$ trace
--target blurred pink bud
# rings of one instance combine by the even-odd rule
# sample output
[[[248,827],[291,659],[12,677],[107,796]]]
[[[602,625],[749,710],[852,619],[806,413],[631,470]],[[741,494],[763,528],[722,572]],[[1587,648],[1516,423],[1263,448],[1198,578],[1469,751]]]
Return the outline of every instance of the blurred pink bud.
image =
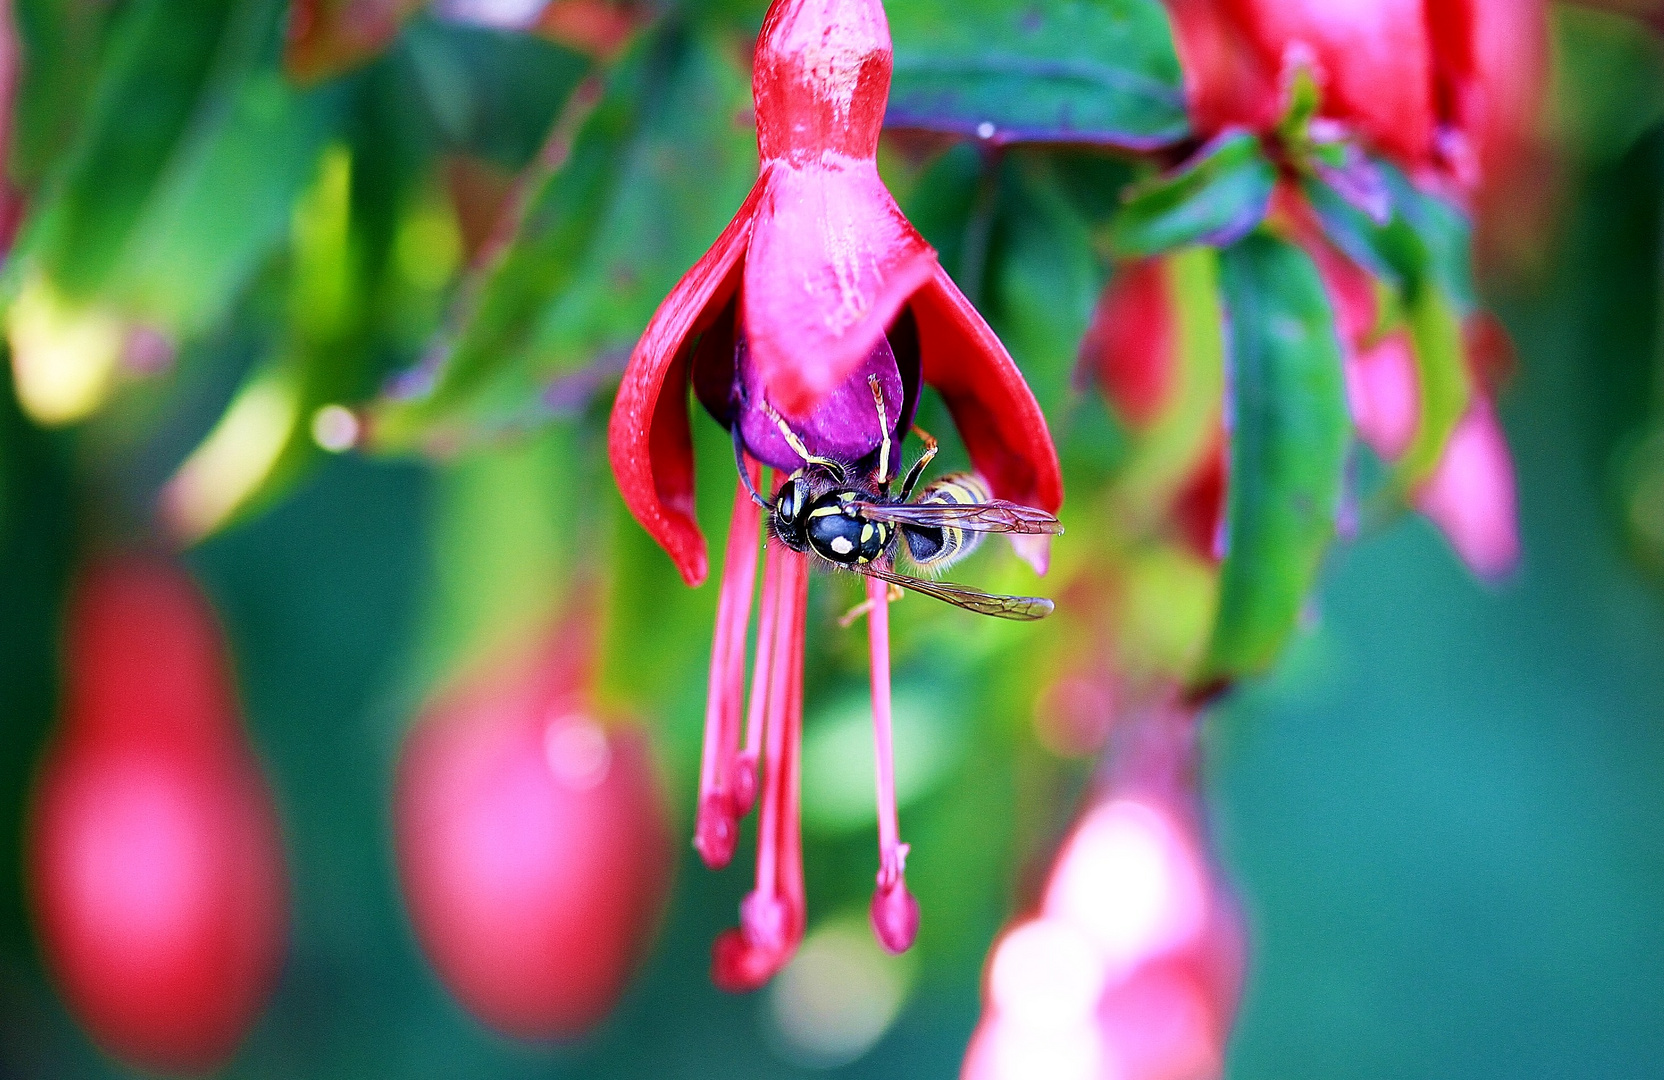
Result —
[[[1412,441],[1419,418],[1419,388],[1415,360],[1409,335],[1404,330],[1396,330],[1372,345],[1346,349],[1345,373],[1348,401],[1359,437],[1385,460],[1392,461],[1402,456]]]
[[[399,865],[410,916],[426,953],[448,988],[484,1023],[511,1035],[529,1038],[576,1037],[599,1023],[615,1005],[651,937],[664,902],[672,867],[668,823],[645,740],[637,730],[600,723],[585,698],[584,663],[575,663],[569,634],[556,633],[526,662],[491,668],[433,705],[412,731],[400,762],[394,814]]]
[[[1516,567],[1520,553],[1513,465],[1505,437],[1490,400],[1477,396],[1449,439],[1434,472],[1415,495],[1415,506],[1442,530],[1454,549],[1474,573],[1489,580],[1501,577]]]
[[[207,1071],[225,1064],[252,1023],[274,982],[283,950],[286,919],[281,841],[269,794],[241,731],[228,659],[212,612],[187,575],[167,563],[131,558],[97,563],[81,577],[67,623],[65,721],[48,748],[32,800],[29,859],[31,898],[45,959],[73,1015],[106,1051],[136,1067],[164,1071]]]
[[[1215,1080],[1223,1074],[1224,1053],[1240,992],[1243,940],[1237,908],[1205,853],[1194,792],[1194,715],[1177,709],[1156,709],[1131,722],[1121,735],[1115,770],[1063,844],[1038,910],[1002,936],[989,959],[984,1017],[969,1047],[962,1073],[963,1080],[1068,1080]]]
[[[1096,377],[1118,416],[1136,431],[1149,427],[1169,402],[1174,388],[1179,361],[1176,318],[1167,263],[1160,259],[1144,259],[1122,266],[1100,297],[1081,347],[1081,360]]]

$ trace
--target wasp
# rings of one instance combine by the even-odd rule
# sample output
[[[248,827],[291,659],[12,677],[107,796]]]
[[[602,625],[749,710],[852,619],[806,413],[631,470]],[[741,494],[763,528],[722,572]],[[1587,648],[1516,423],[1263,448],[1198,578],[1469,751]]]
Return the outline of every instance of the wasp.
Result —
[[[783,481],[772,501],[762,497],[751,483],[738,422],[732,428],[740,475],[752,499],[768,512],[770,533],[791,550],[810,555],[830,565],[875,578],[979,614],[1014,620],[1036,620],[1051,614],[1055,605],[1047,598],[994,594],[945,581],[915,577],[895,572],[895,558],[903,548],[912,563],[929,572],[939,572],[975,551],[985,534],[1062,534],[1062,526],[1053,515],[1037,509],[994,498],[985,480],[969,472],[945,475],[914,492],[938,449],[935,439],[915,426],[925,448],[893,493],[892,442],[883,396],[876,378],[868,380],[876,403],[882,436],[876,468],[868,474],[852,463],[812,455],[782,417],[767,409],[789,445],[807,463]]]

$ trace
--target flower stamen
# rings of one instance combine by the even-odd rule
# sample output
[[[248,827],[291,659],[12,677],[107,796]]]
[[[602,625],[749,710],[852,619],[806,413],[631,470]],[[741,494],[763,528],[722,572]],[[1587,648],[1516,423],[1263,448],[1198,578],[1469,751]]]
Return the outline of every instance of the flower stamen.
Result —
[[[904,952],[914,943],[919,925],[919,905],[906,888],[904,873],[909,846],[900,841],[894,772],[888,623],[889,583],[870,577],[867,582],[868,617],[875,752],[880,862],[870,914],[874,932],[885,949],[896,954]]]
[[[715,942],[712,978],[720,988],[733,992],[756,990],[783,967],[793,952],[806,924],[798,816],[799,812],[802,670],[808,577],[806,557],[775,542],[767,550],[763,606],[766,634],[760,638],[757,667],[754,672],[752,711],[757,714],[757,691],[766,691],[757,728],[764,746],[764,772],[758,828],[759,842],[754,890],[740,903],[740,927],[726,932]]]
[[[730,862],[738,839],[737,821],[748,811],[755,792],[754,757],[748,760],[738,753],[746,642],[755,585],[761,514],[744,484],[738,485],[730,526],[712,650],[705,733],[701,765],[699,804],[694,845],[709,868],[720,869]],[[757,469],[755,463],[747,462],[748,471]]]

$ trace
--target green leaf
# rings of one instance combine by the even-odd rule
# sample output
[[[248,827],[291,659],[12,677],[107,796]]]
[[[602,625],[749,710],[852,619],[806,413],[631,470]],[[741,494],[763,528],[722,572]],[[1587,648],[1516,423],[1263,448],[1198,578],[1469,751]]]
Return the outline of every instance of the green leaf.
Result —
[[[188,337],[207,330],[229,308],[244,285],[286,238],[295,201],[315,172],[319,154],[339,126],[344,96],[333,88],[304,94],[293,89],[275,69],[253,73],[230,94],[214,123],[204,125],[182,145],[131,237],[106,289],[123,312],[165,325]]]
[[[1219,606],[1205,670],[1206,680],[1221,679],[1263,670],[1274,661],[1293,628],[1334,532],[1350,435],[1340,349],[1331,310],[1315,265],[1297,247],[1258,231],[1222,253],[1221,274],[1232,373],[1230,406],[1231,462],[1227,513],[1228,547],[1221,573]]]
[[[418,16],[405,30],[399,48],[400,72],[408,89],[413,83],[434,127],[448,147],[478,156],[510,170],[524,169],[533,159],[575,87],[592,69],[587,57],[532,34],[471,27]]]
[[[254,6],[275,10],[268,2],[229,4],[212,0],[140,0],[117,16],[86,129],[61,176],[19,243],[66,295],[88,300],[106,281],[175,149],[186,134],[208,83],[221,41],[236,28],[237,16],[252,18]]]
[[[662,299],[720,233],[756,178],[755,134],[739,122],[747,103],[749,83],[720,41],[672,36],[646,43],[611,76],[604,97],[582,126],[567,162],[534,193],[518,236],[480,284],[477,300],[463,311],[459,335],[417,396],[383,406],[375,426],[379,445],[400,447],[432,433],[437,425],[482,424],[537,408],[539,396],[552,378],[609,356],[626,355]]]
[[[1122,257],[1150,256],[1195,242],[1227,246],[1256,226],[1265,215],[1277,177],[1276,166],[1264,155],[1257,137],[1238,132],[1215,139],[1175,173],[1162,176],[1130,190],[1125,206],[1111,229],[1110,242],[1114,253]]]
[[[887,122],[892,127],[951,132],[1001,143],[1032,141],[1087,143],[1143,149],[1176,143],[1189,135],[1181,73],[1166,12],[1158,0],[1035,0],[1019,5],[993,0],[917,0],[891,6],[890,20],[894,49],[894,72]]]
[[[13,10],[19,46],[29,61],[16,66],[17,82],[8,170],[11,179],[25,189],[33,189],[75,142],[75,137],[85,119],[96,77],[99,43],[111,8],[106,4],[65,3],[60,0],[14,0]]]

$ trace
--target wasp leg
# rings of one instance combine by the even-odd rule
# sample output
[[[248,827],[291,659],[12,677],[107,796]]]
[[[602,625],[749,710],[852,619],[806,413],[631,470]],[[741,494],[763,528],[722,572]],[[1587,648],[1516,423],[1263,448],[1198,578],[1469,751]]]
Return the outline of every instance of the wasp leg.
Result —
[[[904,482],[899,498],[904,502],[909,499],[925,469],[938,453],[939,447],[937,441],[927,432],[915,425],[912,430],[924,444],[924,449],[920,457],[910,469]]]
[[[870,598],[860,602],[838,619],[839,627],[847,629],[862,617],[870,613],[873,605]],[[901,586],[892,583],[889,585],[887,600],[891,603],[898,601],[907,594]]]
[[[766,510],[772,510],[774,504],[759,494],[751,478],[751,472],[746,456],[740,425],[736,419],[731,428],[736,463],[740,478],[751,499],[759,506]]]
[[[789,447],[808,464],[817,465],[826,469],[841,481],[845,478],[843,466],[837,461],[811,454],[800,438],[790,427],[786,421],[765,398],[762,403],[765,410],[782,434]]]
[[[878,377],[874,375],[869,375],[869,387],[872,393],[877,411],[881,436],[879,463],[876,482],[887,490],[890,479],[889,470],[892,445],[891,435],[883,393]]]

